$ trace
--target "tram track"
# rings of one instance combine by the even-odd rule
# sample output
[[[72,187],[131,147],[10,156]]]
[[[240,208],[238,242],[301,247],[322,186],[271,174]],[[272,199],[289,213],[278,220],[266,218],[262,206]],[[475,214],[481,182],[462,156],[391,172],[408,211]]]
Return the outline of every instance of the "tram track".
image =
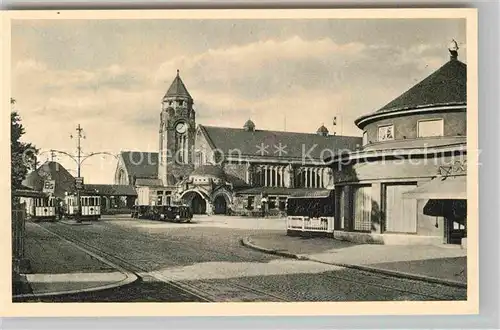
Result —
[[[164,283],[193,297],[193,301],[208,302],[228,301],[226,299],[217,294],[221,289],[221,285],[214,285],[207,280],[203,281],[197,281],[197,284],[176,281],[170,279],[166,276],[155,274],[140,266],[110,252],[96,247],[81,240],[56,232],[41,225],[41,227],[55,235],[60,237],[96,255],[112,264],[118,265],[121,269],[133,274],[143,281],[149,277]],[[255,288],[239,284],[229,280],[223,284],[223,290],[233,298],[229,301],[278,301],[285,302],[290,300],[280,296],[262,291]],[[199,288],[204,285],[204,289]],[[241,300],[237,298],[242,296]]]
[[[210,302],[239,301],[270,301],[275,302],[306,301],[310,299],[299,300],[297,296],[291,292],[286,292],[284,297],[281,291],[271,287],[267,290],[264,285],[258,284],[256,288],[245,283],[241,284],[242,279],[227,279],[216,281],[211,280],[179,281],[171,279],[164,273],[157,273],[128,260],[105,248],[99,248],[75,237],[72,231],[69,235],[58,234],[68,240],[89,250],[98,255],[119,265],[144,280],[153,279],[164,283],[193,297],[193,301]],[[392,276],[377,274],[360,270],[351,273],[342,275],[330,272],[324,272],[319,275],[332,280],[346,282],[347,286],[363,287],[367,288],[371,287],[384,292],[396,292],[398,296],[404,300],[456,300],[456,296],[463,297],[463,289],[454,289],[450,294],[446,294],[450,288],[445,288],[439,285],[416,280],[404,279]],[[130,233],[130,230],[113,226],[114,230]],[[138,233],[145,238],[155,240],[157,239],[144,233]],[[110,228],[110,224],[105,224],[105,228]]]

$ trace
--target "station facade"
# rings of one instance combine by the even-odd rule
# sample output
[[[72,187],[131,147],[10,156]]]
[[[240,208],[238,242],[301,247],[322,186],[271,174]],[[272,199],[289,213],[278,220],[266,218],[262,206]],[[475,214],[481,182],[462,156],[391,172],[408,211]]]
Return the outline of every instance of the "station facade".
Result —
[[[159,130],[159,152],[124,151],[120,155],[114,178],[116,184],[128,184],[134,186],[142,203],[167,205],[173,201],[181,201],[191,206],[196,214],[238,214],[245,215],[260,214],[264,206],[268,215],[284,213],[287,196],[299,194],[328,194],[334,187],[332,169],[323,162],[324,156],[342,150],[354,150],[361,146],[362,137],[331,135],[326,127],[321,125],[315,133],[301,133],[280,131],[260,130],[254,122],[250,119],[237,128],[197,125],[193,99],[178,73],[162,100]]]

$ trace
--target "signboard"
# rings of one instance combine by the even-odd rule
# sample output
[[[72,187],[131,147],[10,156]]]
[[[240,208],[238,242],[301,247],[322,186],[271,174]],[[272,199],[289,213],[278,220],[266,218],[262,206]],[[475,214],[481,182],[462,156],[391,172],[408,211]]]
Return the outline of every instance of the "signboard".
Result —
[[[55,180],[45,180],[44,183],[43,187],[43,191],[44,193],[48,193],[53,194],[55,190]]]
[[[84,182],[84,178],[82,177],[76,177],[75,180],[75,185],[77,190],[83,190]]]

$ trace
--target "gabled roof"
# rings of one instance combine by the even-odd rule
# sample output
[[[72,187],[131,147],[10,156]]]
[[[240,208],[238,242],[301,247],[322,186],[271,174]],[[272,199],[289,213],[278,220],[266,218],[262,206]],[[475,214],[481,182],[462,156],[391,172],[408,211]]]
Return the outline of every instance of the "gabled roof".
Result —
[[[85,184],[85,188],[89,190],[93,190],[97,191],[99,195],[118,196],[137,196],[137,192],[136,192],[134,187],[130,185],[103,184]]]
[[[245,156],[252,156],[277,159],[300,158],[309,155],[314,159],[321,160],[321,151],[326,150],[324,154],[336,153],[339,150],[355,150],[357,145],[361,146],[362,142],[362,137],[332,135],[328,136],[321,136],[317,134],[262,130],[248,131],[244,129],[198,125],[213,149],[217,149],[223,152],[227,155],[237,156],[235,149]]]
[[[362,120],[374,115],[399,111],[438,106],[466,105],[467,99],[466,91],[467,75],[467,65],[456,59],[452,59],[445,64],[430,75],[390,102],[374,113],[360,117],[354,122],[357,124]]]
[[[179,75],[179,71],[177,71],[177,75],[174,79],[171,85],[165,95],[164,98],[171,97],[175,97],[177,96],[192,98],[182,80]]]
[[[150,152],[128,151],[122,151],[121,155],[125,167],[129,176],[132,176],[138,178],[157,178],[158,174],[158,152]]]
[[[233,188],[242,188],[249,187],[249,186],[244,180],[237,176],[229,173],[226,173],[226,181],[232,184]]]
[[[60,164],[56,162],[51,161],[47,161],[39,167],[34,171],[30,173],[22,183],[24,186],[28,187],[37,191],[42,191],[43,189],[44,180],[55,180],[55,188],[54,195],[57,197],[63,198],[65,192],[70,192],[75,191],[75,178]]]

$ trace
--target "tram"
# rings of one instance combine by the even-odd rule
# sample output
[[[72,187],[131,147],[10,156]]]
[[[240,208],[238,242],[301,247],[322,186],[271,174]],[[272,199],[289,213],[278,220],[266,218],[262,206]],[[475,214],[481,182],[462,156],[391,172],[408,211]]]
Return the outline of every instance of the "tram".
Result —
[[[80,195],[80,201],[81,211],[80,218],[83,220],[96,220],[100,219],[101,215],[101,197],[93,195]],[[65,198],[65,204],[66,208],[65,215],[66,218],[75,218],[78,212],[78,201],[76,195],[67,195]]]
[[[44,220],[55,221],[61,217],[61,212],[59,212],[60,205],[55,197],[51,196],[46,196],[44,197],[33,198],[30,207],[28,207],[28,212],[32,220],[36,222]]]

